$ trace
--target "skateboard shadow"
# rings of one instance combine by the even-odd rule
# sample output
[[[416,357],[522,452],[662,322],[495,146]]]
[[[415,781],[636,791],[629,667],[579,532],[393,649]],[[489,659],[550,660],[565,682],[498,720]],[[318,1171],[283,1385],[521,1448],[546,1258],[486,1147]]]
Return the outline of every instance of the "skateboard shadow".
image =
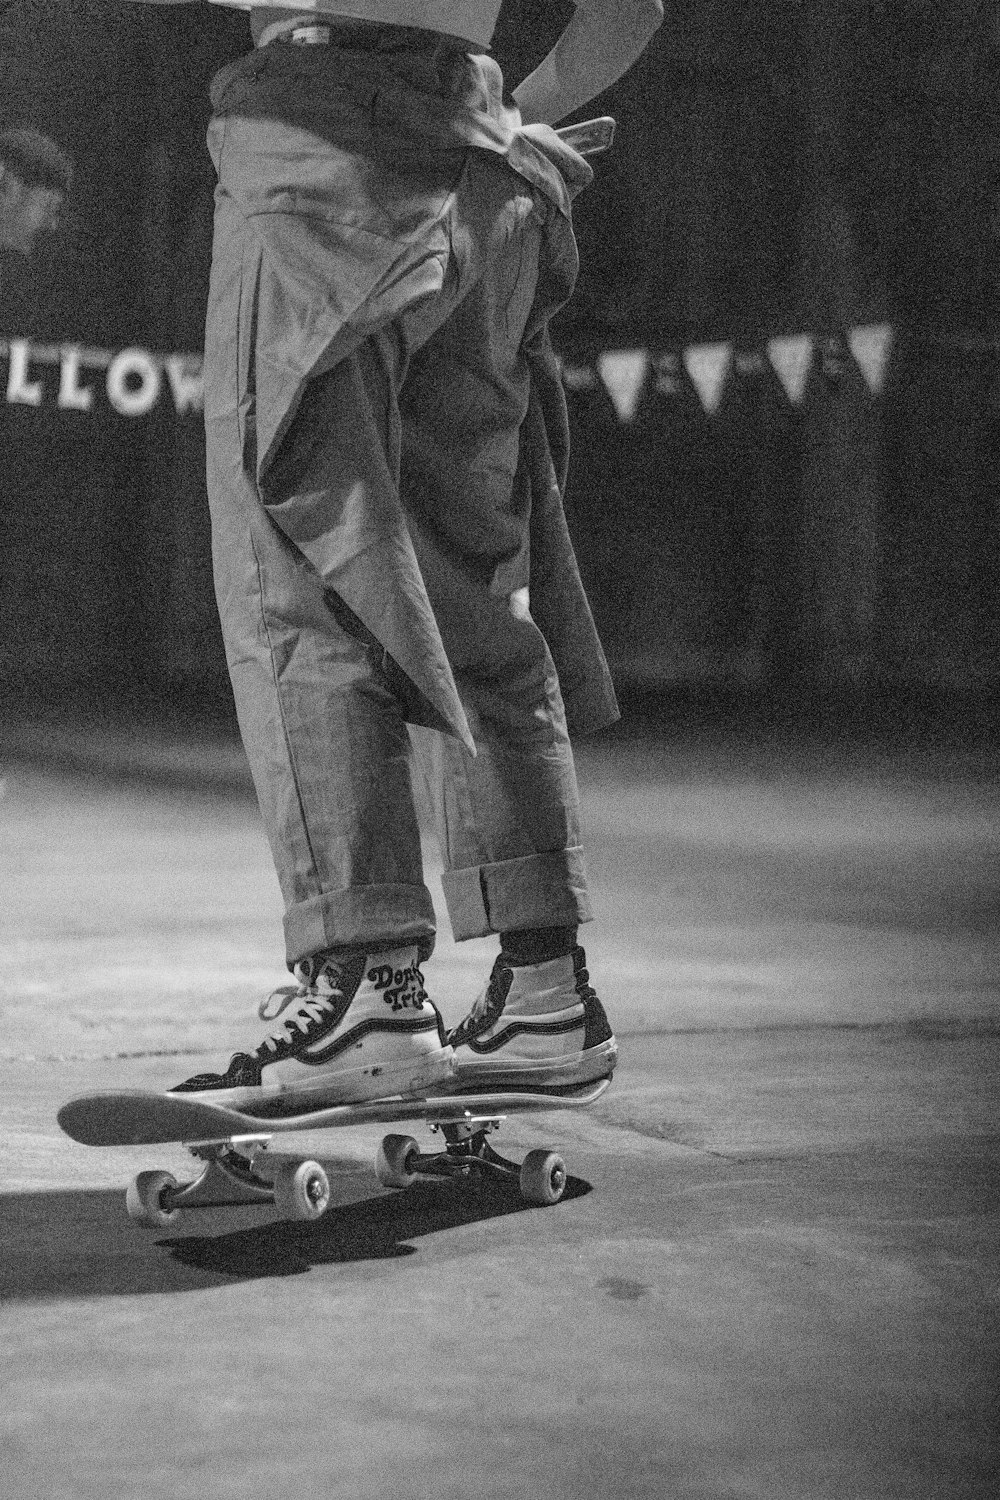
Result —
[[[159,1235],[131,1224],[124,1215],[124,1194],[117,1190],[61,1191],[0,1196],[4,1251],[0,1272],[0,1300],[136,1295],[197,1290],[227,1282],[300,1275],[316,1267],[404,1258],[420,1252],[414,1241],[453,1228],[535,1210],[512,1193],[487,1187],[476,1192],[454,1184],[418,1183],[405,1191],[372,1194],[367,1183],[344,1185],[344,1191],[320,1220],[307,1224],[279,1221],[270,1206],[202,1210],[182,1217],[177,1227]],[[569,1177],[563,1201],[587,1195],[592,1187],[581,1179]]]

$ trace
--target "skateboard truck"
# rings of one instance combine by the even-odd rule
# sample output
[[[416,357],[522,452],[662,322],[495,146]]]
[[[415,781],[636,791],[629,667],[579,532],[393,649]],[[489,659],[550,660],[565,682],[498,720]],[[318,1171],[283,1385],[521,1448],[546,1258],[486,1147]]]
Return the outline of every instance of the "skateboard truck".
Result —
[[[191,1155],[205,1163],[202,1171],[193,1181],[182,1184],[168,1171],[140,1172],[130,1185],[126,1197],[126,1207],[130,1218],[158,1227],[174,1222],[182,1210],[228,1206],[258,1202],[271,1202],[274,1198],[273,1183],[255,1172],[255,1159],[264,1151],[271,1136],[234,1137],[228,1141],[189,1142],[188,1147]]]
[[[508,1116],[502,1115],[474,1116],[468,1109],[461,1120],[445,1121],[433,1121],[430,1126],[432,1133],[442,1133],[449,1143],[468,1139],[479,1132],[486,1134],[497,1129]]]
[[[522,1197],[529,1202],[541,1205],[555,1204],[562,1197],[567,1181],[566,1165],[556,1153],[543,1150],[530,1151],[520,1165],[494,1151],[486,1138],[499,1127],[506,1116],[476,1116],[467,1110],[461,1120],[431,1121],[431,1130],[444,1135],[445,1151],[421,1154],[417,1142],[411,1137],[391,1135],[383,1139],[376,1161],[376,1175],[384,1186],[398,1188],[408,1187],[420,1176],[445,1178],[456,1177],[517,1183]]]
[[[258,1170],[258,1163],[265,1154],[272,1135],[257,1135],[213,1141],[187,1143],[192,1156],[205,1162],[202,1172],[191,1182],[182,1184],[168,1171],[139,1172],[126,1193],[126,1210],[132,1219],[155,1228],[167,1228],[185,1210],[274,1203],[283,1217],[294,1220],[311,1220],[319,1217],[329,1205],[331,1194],[328,1176],[318,1162],[303,1159],[269,1163],[266,1174]]]

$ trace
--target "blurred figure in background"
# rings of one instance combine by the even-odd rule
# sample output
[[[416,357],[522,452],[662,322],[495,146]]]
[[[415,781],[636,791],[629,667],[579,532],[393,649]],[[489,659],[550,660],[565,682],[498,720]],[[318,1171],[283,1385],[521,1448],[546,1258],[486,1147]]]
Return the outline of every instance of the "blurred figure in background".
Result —
[[[59,229],[72,180],[72,166],[69,158],[51,138],[29,127],[0,131],[0,334],[21,334],[31,331],[38,314],[39,285],[38,262],[46,244]]]

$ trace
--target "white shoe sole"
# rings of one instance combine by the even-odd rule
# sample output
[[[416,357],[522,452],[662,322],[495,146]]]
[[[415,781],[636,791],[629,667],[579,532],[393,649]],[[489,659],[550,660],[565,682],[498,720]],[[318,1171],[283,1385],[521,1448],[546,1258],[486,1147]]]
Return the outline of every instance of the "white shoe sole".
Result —
[[[540,1059],[522,1059],[504,1056],[502,1052],[491,1057],[457,1054],[455,1061],[455,1076],[460,1082],[477,1081],[501,1082],[508,1079],[540,1086],[559,1086],[595,1081],[610,1074],[617,1063],[619,1045],[612,1039],[581,1053],[576,1053],[564,1058]]]
[[[373,1062],[368,1066],[322,1072],[317,1077],[304,1079],[299,1083],[248,1088],[196,1091],[180,1096],[252,1114],[264,1104],[272,1113],[277,1102],[287,1107],[282,1113],[291,1114],[400,1096],[407,1098],[420,1097],[428,1092],[443,1091],[455,1080],[454,1050],[449,1046],[441,1050],[409,1059],[381,1063]]]

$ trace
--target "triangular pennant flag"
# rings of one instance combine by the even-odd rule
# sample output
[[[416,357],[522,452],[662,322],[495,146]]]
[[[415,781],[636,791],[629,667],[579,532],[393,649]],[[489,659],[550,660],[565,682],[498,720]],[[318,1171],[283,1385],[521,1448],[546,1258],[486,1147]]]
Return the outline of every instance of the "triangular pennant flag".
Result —
[[[599,372],[620,420],[626,424],[634,419],[649,365],[649,357],[646,350],[623,350],[608,352],[600,355],[598,361]]]
[[[767,345],[768,357],[791,402],[796,405],[802,399],[812,359],[813,339],[809,334],[772,338]]]
[[[715,343],[685,349],[682,356],[685,366],[706,411],[711,414],[715,412],[721,399],[722,389],[731,363],[733,350],[730,343]]]
[[[849,331],[848,340],[852,355],[860,368],[868,386],[874,395],[879,395],[883,387],[888,359],[892,344],[893,330],[890,324],[880,324],[853,328]]]

